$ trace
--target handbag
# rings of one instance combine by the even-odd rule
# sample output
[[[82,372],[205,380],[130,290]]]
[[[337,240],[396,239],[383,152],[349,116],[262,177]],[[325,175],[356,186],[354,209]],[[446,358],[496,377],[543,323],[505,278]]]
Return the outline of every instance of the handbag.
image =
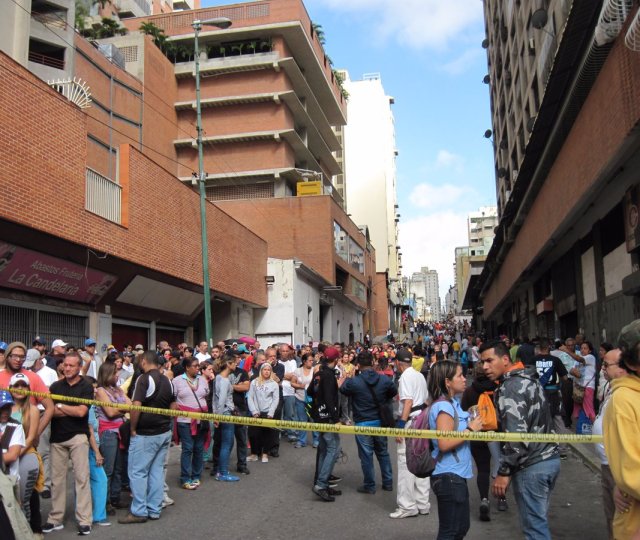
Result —
[[[387,428],[395,426],[395,421],[392,410],[389,403],[380,404],[374,391],[372,386],[365,381],[365,383],[369,390],[371,394],[375,404],[379,412],[380,417],[381,421],[381,427],[387,427]]]
[[[572,396],[574,403],[581,405],[583,403],[585,394],[586,386],[583,386],[574,381],[573,386]],[[594,380],[595,376],[591,378],[587,384],[587,386]]]

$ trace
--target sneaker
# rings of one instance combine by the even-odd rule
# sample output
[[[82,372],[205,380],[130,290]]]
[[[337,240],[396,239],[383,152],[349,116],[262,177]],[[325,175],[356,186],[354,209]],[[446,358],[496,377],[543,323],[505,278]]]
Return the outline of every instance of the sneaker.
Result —
[[[479,517],[480,521],[486,522],[491,521],[490,514],[490,504],[489,499],[483,498],[480,505],[479,510]]]
[[[78,535],[89,535],[91,532],[91,526],[85,525],[79,525],[78,528]]]
[[[55,524],[48,522],[46,522],[42,527],[43,534],[44,533],[49,533],[53,531],[61,530],[65,527],[63,523]]]
[[[150,515],[149,514],[148,519],[153,521],[158,520],[160,519],[160,515]]]
[[[50,489],[44,489],[40,494],[41,498],[46,499],[50,499],[51,497],[51,493]]]
[[[279,451],[277,450],[273,450],[269,452],[269,454],[271,457],[278,458],[279,456]]]
[[[357,488],[357,492],[360,493],[374,495],[376,491],[375,489],[368,488],[364,486],[360,486]]]
[[[430,513],[430,509],[426,508],[428,509],[419,509],[419,515],[429,515]]]
[[[197,489],[197,486],[189,482],[184,482],[186,483],[181,484],[181,488],[187,490],[193,490]]]
[[[250,470],[245,466],[240,466],[237,468],[237,472],[241,474],[249,475],[250,474]]]
[[[247,457],[247,461],[252,462],[257,462],[259,459],[260,458],[256,455],[252,454]]]
[[[176,502],[172,499],[165,493],[164,498],[162,504],[162,508],[173,505]]]
[[[297,437],[290,437],[287,439],[289,443],[296,443],[298,441]]]
[[[329,488],[337,488],[338,484],[334,482],[329,482],[328,484]]]
[[[500,498],[498,501],[498,511],[507,511],[508,509],[508,504],[506,499],[504,498]]]
[[[194,487],[196,488],[200,487],[201,483],[199,479],[195,479],[197,480],[193,480],[190,482],[192,486],[196,486]]]
[[[341,481],[342,479],[342,478],[338,476],[330,475],[329,480],[330,482],[334,482],[337,483]]]
[[[268,463],[269,461],[269,459],[267,455],[263,455],[261,459],[261,462],[264,463]]]
[[[297,442],[294,444],[294,448],[302,448],[306,447],[306,444],[300,443],[301,442]]]
[[[342,491],[337,489],[329,488],[328,487],[328,491],[331,496],[340,496],[342,495]]]
[[[418,510],[412,512],[400,509],[396,509],[395,511],[389,514],[389,517],[393,519],[401,519],[410,517],[414,517],[420,514]]]
[[[232,475],[228,473],[226,474],[220,474],[220,473],[216,475],[214,479],[217,481],[228,482],[236,482],[240,480],[241,479],[237,476]]]
[[[126,516],[123,517],[118,519],[118,523],[121,524],[131,524],[144,523],[148,520],[146,516],[137,516],[129,512]]]
[[[389,491],[389,492],[393,491],[393,485],[383,485],[382,488],[385,491]]]
[[[314,486],[312,489],[313,492],[320,497],[323,501],[328,502],[333,502],[335,501],[335,497],[330,494],[329,489],[325,489]]]
[[[319,445],[318,443],[313,443],[312,447],[315,449],[317,449]]]
[[[99,526],[104,527],[110,526],[113,524],[110,522],[105,520],[103,521],[99,521],[93,522],[94,527],[95,526]]]

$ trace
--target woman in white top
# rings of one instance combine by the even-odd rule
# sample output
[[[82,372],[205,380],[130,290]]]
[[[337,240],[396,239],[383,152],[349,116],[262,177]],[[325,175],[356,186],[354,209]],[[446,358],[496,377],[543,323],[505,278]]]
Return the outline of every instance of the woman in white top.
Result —
[[[306,390],[313,377],[313,369],[314,357],[312,353],[304,353],[301,358],[302,362],[301,366],[295,370],[291,381],[291,385],[295,390],[295,394],[296,418],[298,422],[309,422],[306,405]],[[305,447],[307,443],[307,431],[301,430],[298,433],[298,440],[293,447],[300,448]],[[313,440],[314,446],[316,446],[316,436],[319,441],[319,433],[314,431]]]
[[[578,384],[585,388],[584,398],[582,404],[574,403],[573,418],[577,419],[582,409],[592,423],[595,419],[596,415],[594,406],[594,402],[596,381],[596,361],[593,346],[589,341],[584,341],[580,348],[580,357],[577,361],[576,367],[573,368],[570,373],[576,378],[574,384]]]

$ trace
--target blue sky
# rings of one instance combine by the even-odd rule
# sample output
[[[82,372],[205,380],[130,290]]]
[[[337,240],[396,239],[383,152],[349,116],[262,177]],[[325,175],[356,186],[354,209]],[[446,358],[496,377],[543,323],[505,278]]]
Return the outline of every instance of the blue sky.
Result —
[[[323,27],[326,41],[325,48],[336,68],[348,70],[352,80],[360,80],[365,73],[379,72],[386,92],[395,98],[394,112],[396,129],[398,189],[398,201],[400,208],[400,243],[403,256],[403,272],[406,276],[424,266],[439,270],[441,296],[453,282],[454,247],[467,244],[466,216],[481,205],[495,205],[495,189],[491,143],[482,134],[491,127],[488,87],[481,82],[487,71],[485,50],[481,48],[484,32],[481,0],[304,0],[312,20]],[[204,0],[202,5],[220,5],[228,2]]]

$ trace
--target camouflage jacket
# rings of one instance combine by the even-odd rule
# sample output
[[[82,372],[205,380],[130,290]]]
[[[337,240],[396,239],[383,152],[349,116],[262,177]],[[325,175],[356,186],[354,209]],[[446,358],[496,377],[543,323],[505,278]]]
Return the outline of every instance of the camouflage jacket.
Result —
[[[499,424],[499,430],[505,432],[538,433],[553,433],[553,423],[543,390],[535,377],[535,369],[531,368],[513,370],[504,374],[499,386],[495,393],[494,398]],[[546,443],[504,442],[502,448],[500,464],[498,474],[502,476],[510,476],[518,471],[541,461],[558,456],[559,451],[557,443]]]

